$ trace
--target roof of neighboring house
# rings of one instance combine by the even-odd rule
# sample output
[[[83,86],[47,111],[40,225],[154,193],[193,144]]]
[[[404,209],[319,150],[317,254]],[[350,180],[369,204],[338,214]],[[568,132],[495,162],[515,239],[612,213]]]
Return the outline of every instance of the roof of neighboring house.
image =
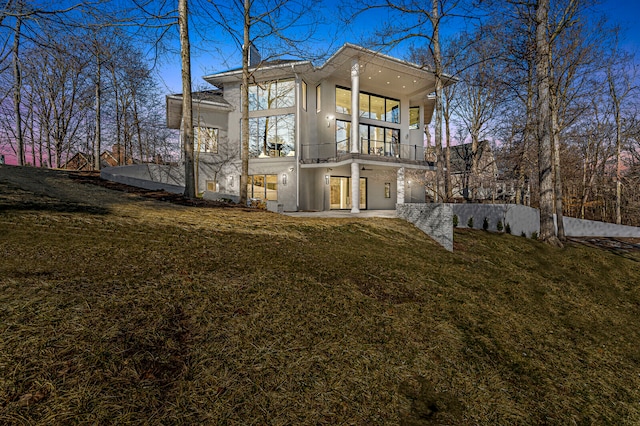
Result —
[[[466,171],[470,171],[472,166],[472,143],[468,143],[457,145],[450,147],[450,165],[452,173],[462,173]],[[484,140],[478,143],[478,163],[480,163],[485,153],[488,155],[492,155],[491,145],[488,141]]]

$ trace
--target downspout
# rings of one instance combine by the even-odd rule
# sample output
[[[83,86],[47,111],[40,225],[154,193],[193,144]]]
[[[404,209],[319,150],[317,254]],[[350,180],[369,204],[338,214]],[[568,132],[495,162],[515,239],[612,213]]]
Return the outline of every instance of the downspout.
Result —
[[[296,131],[295,129],[296,137],[296,197],[296,211],[300,210],[299,209],[300,187],[300,160],[301,152],[300,129],[300,116],[301,112],[300,97],[300,81],[298,73],[295,71],[295,67],[293,63],[291,65],[295,77],[296,93],[295,91],[296,103]]]

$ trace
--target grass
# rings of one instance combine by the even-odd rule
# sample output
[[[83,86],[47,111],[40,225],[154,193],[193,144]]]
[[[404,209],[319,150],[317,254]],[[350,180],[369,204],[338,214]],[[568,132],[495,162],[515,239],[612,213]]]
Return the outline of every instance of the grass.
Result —
[[[72,181],[67,174],[6,167],[0,170],[0,424],[6,424],[397,424],[511,425],[516,424],[640,424],[640,290],[640,253],[603,250],[574,243],[560,250],[526,238],[464,229],[455,230],[455,253],[445,251],[409,224],[397,219],[301,219],[242,209],[213,209],[178,206]],[[20,180],[8,175],[21,172]]]

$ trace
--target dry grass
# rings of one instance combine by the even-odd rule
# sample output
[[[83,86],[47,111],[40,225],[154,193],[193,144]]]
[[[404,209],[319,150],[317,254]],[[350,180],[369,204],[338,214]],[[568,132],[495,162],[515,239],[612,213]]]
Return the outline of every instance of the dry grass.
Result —
[[[524,238],[473,231],[456,231],[456,252],[448,253],[401,219],[295,219],[259,211],[183,207],[70,181],[66,174],[0,166],[0,424],[86,424],[463,424],[640,424],[640,291],[640,255],[636,252],[616,252],[574,244],[558,250]]]

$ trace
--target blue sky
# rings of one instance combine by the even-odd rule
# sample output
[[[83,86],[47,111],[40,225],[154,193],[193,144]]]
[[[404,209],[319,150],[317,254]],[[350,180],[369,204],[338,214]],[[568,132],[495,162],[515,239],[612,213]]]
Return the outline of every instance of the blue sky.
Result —
[[[333,46],[333,51],[346,42],[359,43],[371,25],[385,19],[385,15],[382,11],[370,12],[361,16],[349,27],[341,24],[336,16],[330,16],[344,10],[345,4],[349,4],[348,0],[325,0],[323,9],[328,16],[328,20],[333,23],[318,29],[316,38],[318,45]],[[219,33],[216,38],[218,42],[210,48],[197,40],[192,40],[193,57],[192,62],[192,79],[194,83],[194,89],[206,87],[206,83],[200,77],[215,71],[219,71],[239,66],[240,62],[240,54],[239,49],[229,37]],[[605,13],[611,22],[618,24],[624,29],[622,43],[626,49],[640,54],[640,29],[635,28],[640,24],[640,0],[602,0],[600,5],[593,8],[594,13]],[[179,56],[175,55],[164,60],[159,70],[161,88],[168,93],[181,93]],[[406,45],[389,53],[402,58]]]

